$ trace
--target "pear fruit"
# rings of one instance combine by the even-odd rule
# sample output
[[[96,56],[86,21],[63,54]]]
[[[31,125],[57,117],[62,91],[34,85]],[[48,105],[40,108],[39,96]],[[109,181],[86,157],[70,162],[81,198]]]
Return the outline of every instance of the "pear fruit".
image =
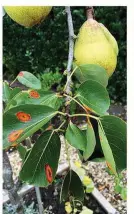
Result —
[[[12,19],[19,24],[26,27],[31,27],[37,24],[38,24],[45,19],[48,14],[49,14],[52,8],[51,6],[4,6],[4,8],[6,12],[10,17]]]
[[[80,29],[77,39],[75,43],[74,52],[75,64],[79,66],[79,65],[88,64],[96,64],[101,66],[102,67],[106,70],[109,77],[112,75],[116,67],[117,61],[118,49],[118,45],[115,39],[103,24],[99,23],[95,20],[91,18],[84,23]]]

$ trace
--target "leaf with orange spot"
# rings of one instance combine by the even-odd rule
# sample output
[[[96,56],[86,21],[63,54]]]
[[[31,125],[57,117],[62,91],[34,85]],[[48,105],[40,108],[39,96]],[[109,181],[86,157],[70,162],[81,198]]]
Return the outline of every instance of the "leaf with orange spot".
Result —
[[[45,131],[38,139],[25,159],[20,174],[21,181],[22,180],[30,184],[41,187],[45,187],[52,183],[55,177],[57,171],[60,154],[61,144],[60,139],[57,133],[52,131]]]
[[[106,162],[110,164],[109,165],[111,168],[114,174],[117,175],[116,166],[116,164],[114,158],[113,153],[110,146],[104,131],[102,125],[101,127],[100,123],[98,124],[99,128],[99,133],[101,146],[103,151]]]
[[[18,74],[17,78],[20,83],[30,88],[35,89],[41,89],[41,83],[39,79],[31,73],[26,71],[22,71]]]
[[[57,93],[51,92],[52,91],[36,90],[30,90],[26,91],[23,91],[17,95],[17,96],[13,98],[10,108],[11,108],[18,105],[27,104],[37,104],[49,106],[57,110],[58,110],[60,106],[61,106],[63,102],[63,98],[58,96]]]
[[[55,110],[47,106],[42,105],[38,105],[26,104],[27,105],[22,105],[12,108],[4,113],[3,120],[3,148],[5,149],[11,146],[11,142],[13,143],[17,143],[17,144],[21,142],[25,139],[30,136],[38,130],[54,117],[57,113]],[[15,130],[22,130],[24,131],[20,134],[22,135],[15,135],[14,129]],[[20,118],[21,120],[21,121],[19,120]],[[16,138],[14,137],[17,136]],[[30,114],[30,118],[29,116]],[[24,115],[24,119],[23,117]],[[23,119],[23,123],[22,121]],[[27,119],[27,123],[26,121]]]

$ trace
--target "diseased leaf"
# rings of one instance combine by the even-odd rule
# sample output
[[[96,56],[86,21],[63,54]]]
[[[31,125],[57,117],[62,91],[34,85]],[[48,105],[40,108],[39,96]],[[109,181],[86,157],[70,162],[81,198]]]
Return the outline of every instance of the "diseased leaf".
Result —
[[[106,162],[110,170],[116,175],[117,175],[116,169],[116,165],[115,162],[111,148],[109,144],[106,136],[103,129],[102,128],[100,124],[99,125],[99,134],[101,146],[103,151]]]
[[[3,120],[3,149],[5,149],[9,147],[14,143],[18,144],[38,130],[55,116],[57,113],[55,110],[47,106],[42,105],[38,105],[26,104],[27,105],[22,105],[15,107],[4,113]]]
[[[38,139],[29,153],[26,158],[22,167],[20,174],[20,178],[24,181],[30,184],[41,187],[45,187],[52,183],[55,177],[58,166],[58,164],[60,153],[61,144],[60,139],[57,133],[52,131],[45,131]]]
[[[19,96],[14,97],[13,101],[10,106],[11,109],[12,107],[24,104],[37,104],[35,105],[39,104],[51,107],[55,109],[56,110],[58,110],[61,105],[63,101],[63,98],[58,95],[60,94],[56,93],[50,91],[38,90],[31,90],[27,91],[22,91],[22,92],[17,95]]]
[[[17,78],[20,83],[30,88],[35,89],[41,89],[41,84],[40,80],[35,77],[32,73],[26,71],[22,71],[18,74]]]

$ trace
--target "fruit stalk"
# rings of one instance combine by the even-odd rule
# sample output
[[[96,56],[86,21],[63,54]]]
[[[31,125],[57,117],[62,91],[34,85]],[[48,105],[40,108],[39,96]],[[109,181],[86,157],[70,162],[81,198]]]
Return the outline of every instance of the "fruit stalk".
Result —
[[[87,19],[94,19],[94,11],[93,7],[88,7],[90,6],[86,7],[86,13]]]

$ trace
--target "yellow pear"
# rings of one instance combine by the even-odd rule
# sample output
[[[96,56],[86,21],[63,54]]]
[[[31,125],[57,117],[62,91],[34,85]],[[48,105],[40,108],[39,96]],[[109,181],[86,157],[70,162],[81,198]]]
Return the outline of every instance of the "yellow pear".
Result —
[[[48,15],[52,8],[51,6],[4,6],[4,8],[7,13],[14,21],[23,26],[27,27],[31,27],[39,23],[44,20],[47,15]]]
[[[78,65],[87,64],[97,64],[104,68],[107,72],[108,76],[110,77],[114,71],[117,63],[118,47],[117,43],[115,39],[103,24],[101,24],[94,20],[90,18],[84,23],[80,29],[75,45],[74,52],[75,63]]]

